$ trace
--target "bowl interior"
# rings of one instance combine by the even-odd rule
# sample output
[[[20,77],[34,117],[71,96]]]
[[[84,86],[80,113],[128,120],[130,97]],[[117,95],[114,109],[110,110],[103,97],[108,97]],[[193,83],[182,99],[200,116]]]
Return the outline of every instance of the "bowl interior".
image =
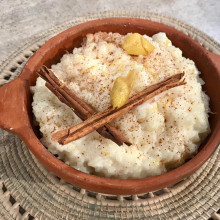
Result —
[[[28,74],[25,70],[26,66],[21,74],[24,79],[29,81],[31,86],[35,85],[37,76],[36,72],[42,65],[46,65],[48,67],[59,62],[61,58],[67,51],[72,52],[73,48],[80,46],[86,34],[100,31],[109,32],[116,32],[122,34],[133,32],[137,32],[141,34],[146,34],[151,36],[159,32],[165,32],[174,45],[182,50],[184,56],[194,61],[196,65],[202,74],[201,76],[205,82],[203,89],[209,96],[211,98],[210,105],[212,112],[220,112],[220,104],[219,106],[220,95],[215,88],[218,88],[219,84],[219,73],[207,54],[206,50],[199,45],[199,44],[183,33],[178,31],[171,27],[158,23],[146,20],[126,18],[111,18],[109,19],[104,19],[95,21],[91,21],[71,28],[52,38],[46,44],[42,46],[28,62]],[[181,179],[195,171],[207,158],[202,157],[199,165],[197,160],[193,159],[175,170],[171,171],[166,174],[162,174],[160,179],[155,179],[154,177],[144,178],[141,184],[139,182],[136,190],[132,189],[134,186],[131,181],[129,187],[124,190],[114,191],[112,187],[111,190],[95,189],[84,184],[84,187],[95,191],[116,194],[129,194],[140,193],[159,188],[164,187]],[[210,136],[205,140],[200,149],[200,151],[211,147],[213,153],[215,146],[213,146],[212,139],[214,139],[218,131],[220,119],[218,114],[210,114],[210,123],[212,132]],[[30,113],[30,122],[32,122],[32,113],[31,103],[30,101],[27,107]],[[161,184],[155,184],[153,180],[161,180]],[[172,180],[168,180],[171,176],[176,177]],[[115,180],[107,180],[109,181],[116,184]],[[178,171],[183,173],[180,175],[176,175]],[[193,160],[198,164],[193,166]],[[187,163],[191,163],[192,167],[186,165]],[[100,178],[96,180],[108,179],[106,178]],[[67,177],[67,181],[71,182]],[[117,182],[117,184],[121,184],[121,182]]]

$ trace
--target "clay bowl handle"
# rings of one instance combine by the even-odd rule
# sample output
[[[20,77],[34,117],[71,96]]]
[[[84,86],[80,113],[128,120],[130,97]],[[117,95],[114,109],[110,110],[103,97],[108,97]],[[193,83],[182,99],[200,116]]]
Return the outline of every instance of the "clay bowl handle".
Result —
[[[20,79],[20,77],[19,77],[14,80],[0,87],[0,127],[10,132],[20,136],[21,138],[25,132],[24,131],[28,127],[30,127],[29,118],[28,119],[27,103],[29,100],[29,96],[27,92],[29,90],[28,85],[28,81]]]

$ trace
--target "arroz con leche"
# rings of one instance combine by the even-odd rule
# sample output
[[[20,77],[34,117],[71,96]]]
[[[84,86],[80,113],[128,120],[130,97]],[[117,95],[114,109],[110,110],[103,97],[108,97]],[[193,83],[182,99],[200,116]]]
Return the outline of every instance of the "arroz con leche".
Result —
[[[97,111],[102,111],[110,106],[110,93],[116,78],[120,76],[125,76],[132,70],[136,70],[137,76],[131,95],[135,94],[150,85],[158,82],[170,76],[180,72],[185,72],[186,85],[171,89],[159,95],[112,121],[111,124],[121,131],[134,145],[129,146],[125,145],[119,146],[114,142],[99,135],[96,131],[80,139],[65,145],[61,145],[51,140],[52,133],[81,122],[71,109],[59,101],[57,97],[46,88],[44,80],[38,78],[36,84],[32,89],[33,95],[33,111],[43,136],[41,140],[51,153],[58,154],[61,159],[71,166],[81,171],[101,176],[126,179],[131,178],[139,178],[161,174],[180,165],[197,153],[198,147],[210,131],[208,119],[209,106],[208,104],[209,98],[202,90],[203,80],[199,77],[200,73],[196,67],[194,62],[182,56],[182,51],[174,46],[164,33],[158,33],[151,37],[143,35],[155,48],[149,55],[131,56],[123,50],[122,45],[127,35],[99,32],[87,35],[81,47],[75,48],[71,54],[65,54],[59,63],[51,67],[56,76],[70,89],[74,91],[78,96],[89,104]]]

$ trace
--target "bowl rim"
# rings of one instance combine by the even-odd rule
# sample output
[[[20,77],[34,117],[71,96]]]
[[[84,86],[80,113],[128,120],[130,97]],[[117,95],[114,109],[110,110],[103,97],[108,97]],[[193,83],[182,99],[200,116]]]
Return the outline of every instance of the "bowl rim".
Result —
[[[16,127],[12,130],[7,126],[0,123],[3,128],[20,136],[24,141],[32,152],[44,166],[63,179],[77,186],[91,191],[119,195],[127,195],[144,193],[160,189],[173,184],[181,180],[194,172],[209,158],[219,144],[220,130],[220,122],[218,122],[217,127],[213,132],[202,149],[194,158],[175,169],[160,175],[138,179],[115,179],[97,176],[85,173],[69,166],[55,157],[55,156],[46,149],[37,137],[34,132],[28,117],[26,117],[26,122],[23,121],[23,126]],[[107,18],[89,21],[72,27],[51,38],[29,59],[18,78],[17,78],[1,88],[11,85],[11,87],[16,93],[20,90],[20,96],[24,96],[23,106],[21,103],[22,109],[27,104],[30,98],[30,90],[28,95],[30,74],[34,74],[35,69],[41,65],[36,64],[39,59],[43,59],[51,48],[55,47],[60,40],[64,40],[75,33],[83,30],[89,26],[105,25],[112,22],[116,25],[122,24],[133,24],[137,25],[143,22],[149,24],[166,27],[171,30],[177,33],[186,40],[190,41],[193,46],[203,53],[206,54],[214,66],[216,66],[216,64],[211,57],[211,53],[202,48],[198,43],[183,33],[174,28],[161,23],[151,21],[146,19],[132,18],[118,18],[116,17],[112,18]],[[29,115],[28,109],[22,111],[23,114]],[[14,89],[15,86],[18,89]]]

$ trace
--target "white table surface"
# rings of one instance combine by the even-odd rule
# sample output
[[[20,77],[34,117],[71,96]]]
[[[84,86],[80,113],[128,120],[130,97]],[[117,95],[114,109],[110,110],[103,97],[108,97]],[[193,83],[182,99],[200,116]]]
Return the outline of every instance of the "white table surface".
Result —
[[[139,0],[0,0],[0,60],[1,60],[28,38],[48,28],[79,16],[86,16],[86,15],[101,11],[114,10],[123,10],[146,11],[155,12],[174,17],[183,21],[193,26],[206,33],[220,43],[220,0]]]

